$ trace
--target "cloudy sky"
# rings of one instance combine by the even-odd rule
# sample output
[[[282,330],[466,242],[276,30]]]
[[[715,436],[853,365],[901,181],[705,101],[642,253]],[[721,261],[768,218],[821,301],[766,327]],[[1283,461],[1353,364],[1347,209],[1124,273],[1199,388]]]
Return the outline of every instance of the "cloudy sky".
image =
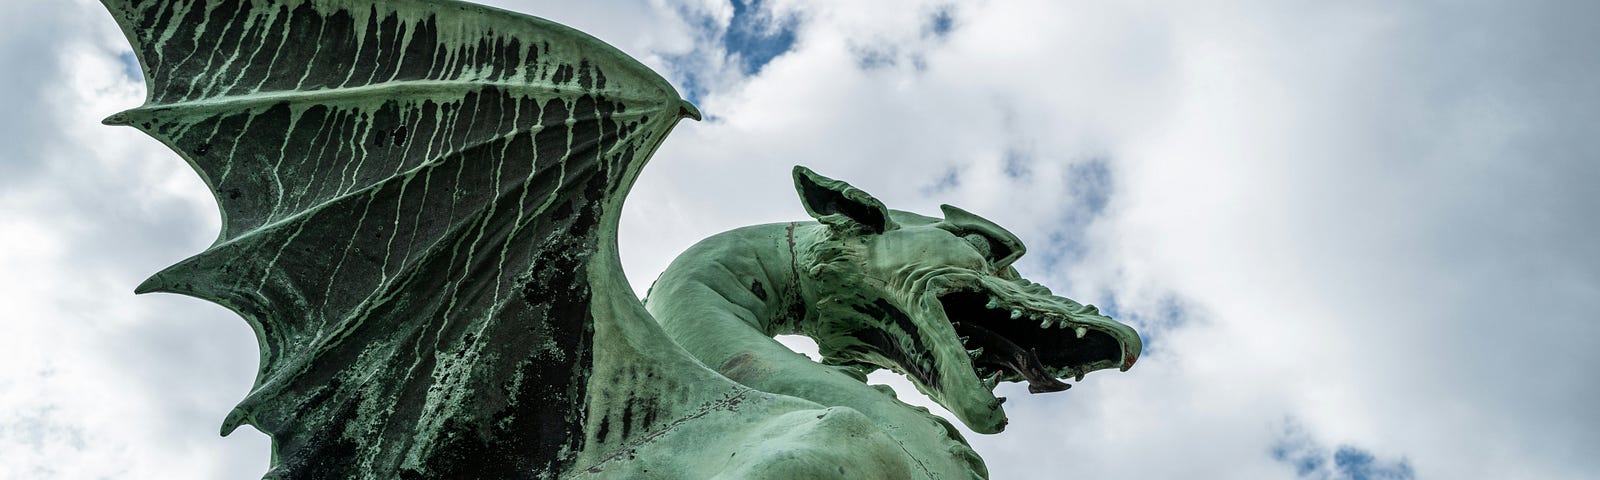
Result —
[[[1002,385],[1012,426],[999,436],[967,435],[998,478],[1591,479],[1600,466],[1600,240],[1600,2],[1059,1],[615,0],[580,2],[500,0],[492,4],[569,24],[611,42],[666,75],[708,115],[677,128],[630,196],[622,227],[624,263],[638,292],[680,251],[704,236],[742,225],[804,218],[787,173],[799,163],[872,192],[893,208],[936,214],[938,203],[956,204],[1007,225],[1032,247],[1019,266],[1024,274],[1135,326],[1148,338],[1145,355],[1130,373],[1096,373],[1069,392],[1031,397],[1020,384]],[[204,186],[180,159],[132,129],[99,126],[101,117],[142,103],[143,81],[109,15],[92,0],[5,0],[0,2],[0,321],[0,478],[254,478],[266,469],[268,441],[249,427],[219,438],[220,421],[251,385],[258,354],[246,323],[217,306],[182,297],[130,293],[145,276],[205,248],[216,235],[219,218]]]

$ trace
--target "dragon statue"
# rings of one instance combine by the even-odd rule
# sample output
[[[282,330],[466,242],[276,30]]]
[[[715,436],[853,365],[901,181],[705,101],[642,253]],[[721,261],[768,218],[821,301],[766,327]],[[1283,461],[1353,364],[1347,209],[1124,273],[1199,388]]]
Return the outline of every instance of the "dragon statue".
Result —
[[[148,82],[146,104],[106,118],[106,124],[133,126],[169,146],[194,168],[214,194],[223,218],[220,236],[210,248],[154,275],[135,291],[180,293],[226,306],[250,323],[260,343],[259,371],[251,391],[223,421],[223,435],[246,423],[272,437],[272,479],[561,478],[984,478],[986,467],[950,423],[865,382],[865,373],[882,367],[901,373],[975,432],[998,433],[1007,421],[993,390],[998,381],[1026,381],[1031,392],[1060,391],[1089,371],[1131,367],[1142,347],[1134,330],[1020,277],[1011,265],[1025,250],[1018,238],[982,217],[945,205],[940,219],[890,209],[863,191],[797,166],[793,175],[802,204],[816,221],[746,227],[705,239],[673,262],[641,303],[624,277],[617,250],[617,226],[624,198],[651,154],[680,119],[700,116],[662,77],[601,41],[553,22],[478,5],[444,0],[102,0],[130,40]],[[824,363],[813,362],[772,340],[782,333],[815,338]]]

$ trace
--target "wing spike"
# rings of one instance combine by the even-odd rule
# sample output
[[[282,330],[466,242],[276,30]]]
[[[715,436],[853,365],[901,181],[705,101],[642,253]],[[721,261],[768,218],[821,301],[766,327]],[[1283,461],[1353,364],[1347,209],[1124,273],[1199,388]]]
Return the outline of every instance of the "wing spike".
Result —
[[[225,419],[220,428],[220,436],[227,437],[240,426],[248,422],[247,419],[248,413],[242,408],[237,407],[232,409]]]
[[[155,274],[145,280],[136,287],[134,291],[135,294],[166,293],[187,294],[175,288],[176,286],[172,279],[173,276],[168,272],[178,265],[175,265]]]
[[[681,100],[679,104],[679,113],[680,117],[687,118],[697,121],[702,121],[702,114],[698,108],[687,100]]]
[[[102,124],[108,126],[128,126],[130,124],[126,110],[125,112],[120,112],[107,117],[101,121]]]

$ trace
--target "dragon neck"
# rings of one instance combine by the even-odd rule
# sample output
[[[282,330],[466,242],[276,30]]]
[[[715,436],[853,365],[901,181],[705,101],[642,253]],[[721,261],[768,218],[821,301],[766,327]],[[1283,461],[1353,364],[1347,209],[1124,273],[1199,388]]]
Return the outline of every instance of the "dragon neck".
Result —
[[[982,462],[948,421],[897,400],[888,387],[868,385],[857,369],[826,366],[794,352],[776,341],[773,335],[794,334],[810,335],[816,314],[808,306],[818,301],[803,279],[807,267],[798,263],[795,256],[823,234],[825,226],[812,222],[747,226],[707,238],[681,255],[657,278],[644,304],[670,338],[708,366],[732,380],[761,391],[801,398],[826,406],[852,407],[874,420],[912,456],[927,478],[968,478],[988,476]]]
[[[808,300],[795,259],[796,237],[804,238],[815,224],[788,223],[751,226],[713,236],[692,247],[671,264],[651,288],[646,301],[647,308],[669,331],[685,333],[713,328],[719,330],[718,336],[734,330],[769,338],[774,335],[802,333]],[[698,344],[695,338],[674,338],[682,343]]]

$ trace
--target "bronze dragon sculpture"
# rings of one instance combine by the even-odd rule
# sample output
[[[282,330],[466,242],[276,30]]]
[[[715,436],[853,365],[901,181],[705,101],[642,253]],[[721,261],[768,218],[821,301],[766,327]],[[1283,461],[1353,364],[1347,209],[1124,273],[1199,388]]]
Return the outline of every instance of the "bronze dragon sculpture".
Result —
[[[997,381],[1027,381],[1034,392],[1066,389],[1058,378],[1133,365],[1142,344],[1131,329],[1023,279],[1010,265],[1025,249],[1014,235],[980,217],[946,205],[941,219],[891,210],[862,191],[797,167],[794,178],[804,206],[818,221],[748,227],[708,238],[674,261],[641,304],[622,275],[616,240],[622,202],[649,157],[679,120],[699,115],[662,77],[601,41],[552,22],[479,5],[443,0],[102,0],[128,36],[148,82],[147,104],[109,117],[106,124],[134,126],[179,152],[213,191],[224,221],[215,245],[147,279],[136,291],[184,294],[224,305],[255,329],[262,355],[254,388],[224,421],[223,434],[247,423],[272,437],[272,462],[266,478],[982,478],[987,470],[949,423],[865,383],[865,373],[881,367],[902,373],[976,432],[995,433],[1006,425],[1001,400],[991,394]],[[794,354],[771,338],[789,332],[815,337],[825,365]]]

